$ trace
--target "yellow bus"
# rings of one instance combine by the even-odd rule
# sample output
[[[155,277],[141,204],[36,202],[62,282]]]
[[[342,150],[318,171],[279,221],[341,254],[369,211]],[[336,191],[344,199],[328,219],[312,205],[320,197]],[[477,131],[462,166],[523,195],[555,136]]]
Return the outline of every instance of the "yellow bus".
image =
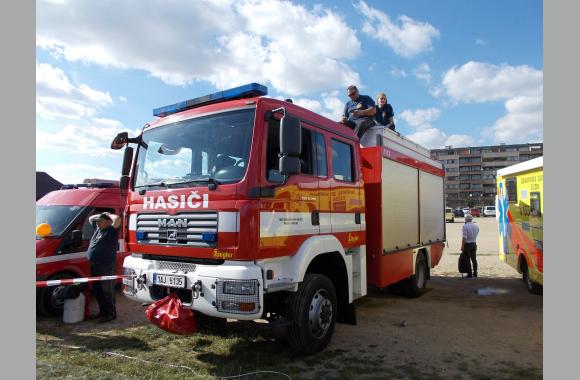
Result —
[[[543,294],[543,157],[534,159],[498,170],[497,175],[497,193],[496,218],[499,223],[499,258],[522,274],[523,279],[529,291],[536,294]]]

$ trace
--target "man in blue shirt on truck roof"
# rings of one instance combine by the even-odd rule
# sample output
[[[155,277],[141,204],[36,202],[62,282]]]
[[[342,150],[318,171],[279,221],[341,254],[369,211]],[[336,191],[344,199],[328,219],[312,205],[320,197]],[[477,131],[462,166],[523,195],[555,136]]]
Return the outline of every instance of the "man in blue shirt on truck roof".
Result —
[[[358,88],[354,85],[352,85],[347,88],[347,94],[350,100],[346,102],[341,123],[346,125],[353,129],[359,138],[360,139],[368,129],[375,125],[373,117],[376,112],[375,104],[372,98],[368,96],[359,94]]]

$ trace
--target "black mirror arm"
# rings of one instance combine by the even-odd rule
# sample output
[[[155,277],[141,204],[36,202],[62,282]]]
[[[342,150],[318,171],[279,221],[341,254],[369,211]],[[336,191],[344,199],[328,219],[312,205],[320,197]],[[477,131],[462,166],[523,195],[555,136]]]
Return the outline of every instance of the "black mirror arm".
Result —
[[[283,118],[284,117],[286,113],[286,109],[283,107],[282,107],[275,109],[266,111],[264,115],[265,117],[265,121],[267,121],[273,118],[276,113],[281,114]]]

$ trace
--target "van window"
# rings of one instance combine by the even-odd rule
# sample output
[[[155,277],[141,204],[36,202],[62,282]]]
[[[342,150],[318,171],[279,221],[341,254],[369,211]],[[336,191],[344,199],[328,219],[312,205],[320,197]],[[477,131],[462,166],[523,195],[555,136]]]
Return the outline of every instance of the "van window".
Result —
[[[332,138],[331,144],[333,175],[335,179],[350,182],[354,182],[354,171],[353,166],[354,162],[353,157],[353,150],[352,145],[333,139]]]

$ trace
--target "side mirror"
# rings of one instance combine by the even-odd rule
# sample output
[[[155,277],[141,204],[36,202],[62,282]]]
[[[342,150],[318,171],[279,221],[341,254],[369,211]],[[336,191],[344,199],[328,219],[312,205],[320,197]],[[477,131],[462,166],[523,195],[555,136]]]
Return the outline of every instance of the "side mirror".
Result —
[[[118,150],[125,146],[128,142],[128,132],[120,132],[114,139],[112,143],[111,144],[111,149]]]
[[[281,175],[300,174],[300,158],[302,143],[301,139],[302,133],[299,119],[291,115],[287,114],[281,119],[280,134],[280,148],[279,171]]]
[[[78,247],[82,245],[82,231],[80,230],[73,230],[71,236],[71,246],[76,247]]]
[[[281,119],[280,134],[280,151],[281,155],[287,155],[296,157],[300,157],[302,144],[301,139],[301,130],[300,121],[297,117],[287,114]]]
[[[280,174],[284,175],[295,174],[299,174],[301,168],[300,159],[297,157],[284,156],[279,158],[279,170]]]

